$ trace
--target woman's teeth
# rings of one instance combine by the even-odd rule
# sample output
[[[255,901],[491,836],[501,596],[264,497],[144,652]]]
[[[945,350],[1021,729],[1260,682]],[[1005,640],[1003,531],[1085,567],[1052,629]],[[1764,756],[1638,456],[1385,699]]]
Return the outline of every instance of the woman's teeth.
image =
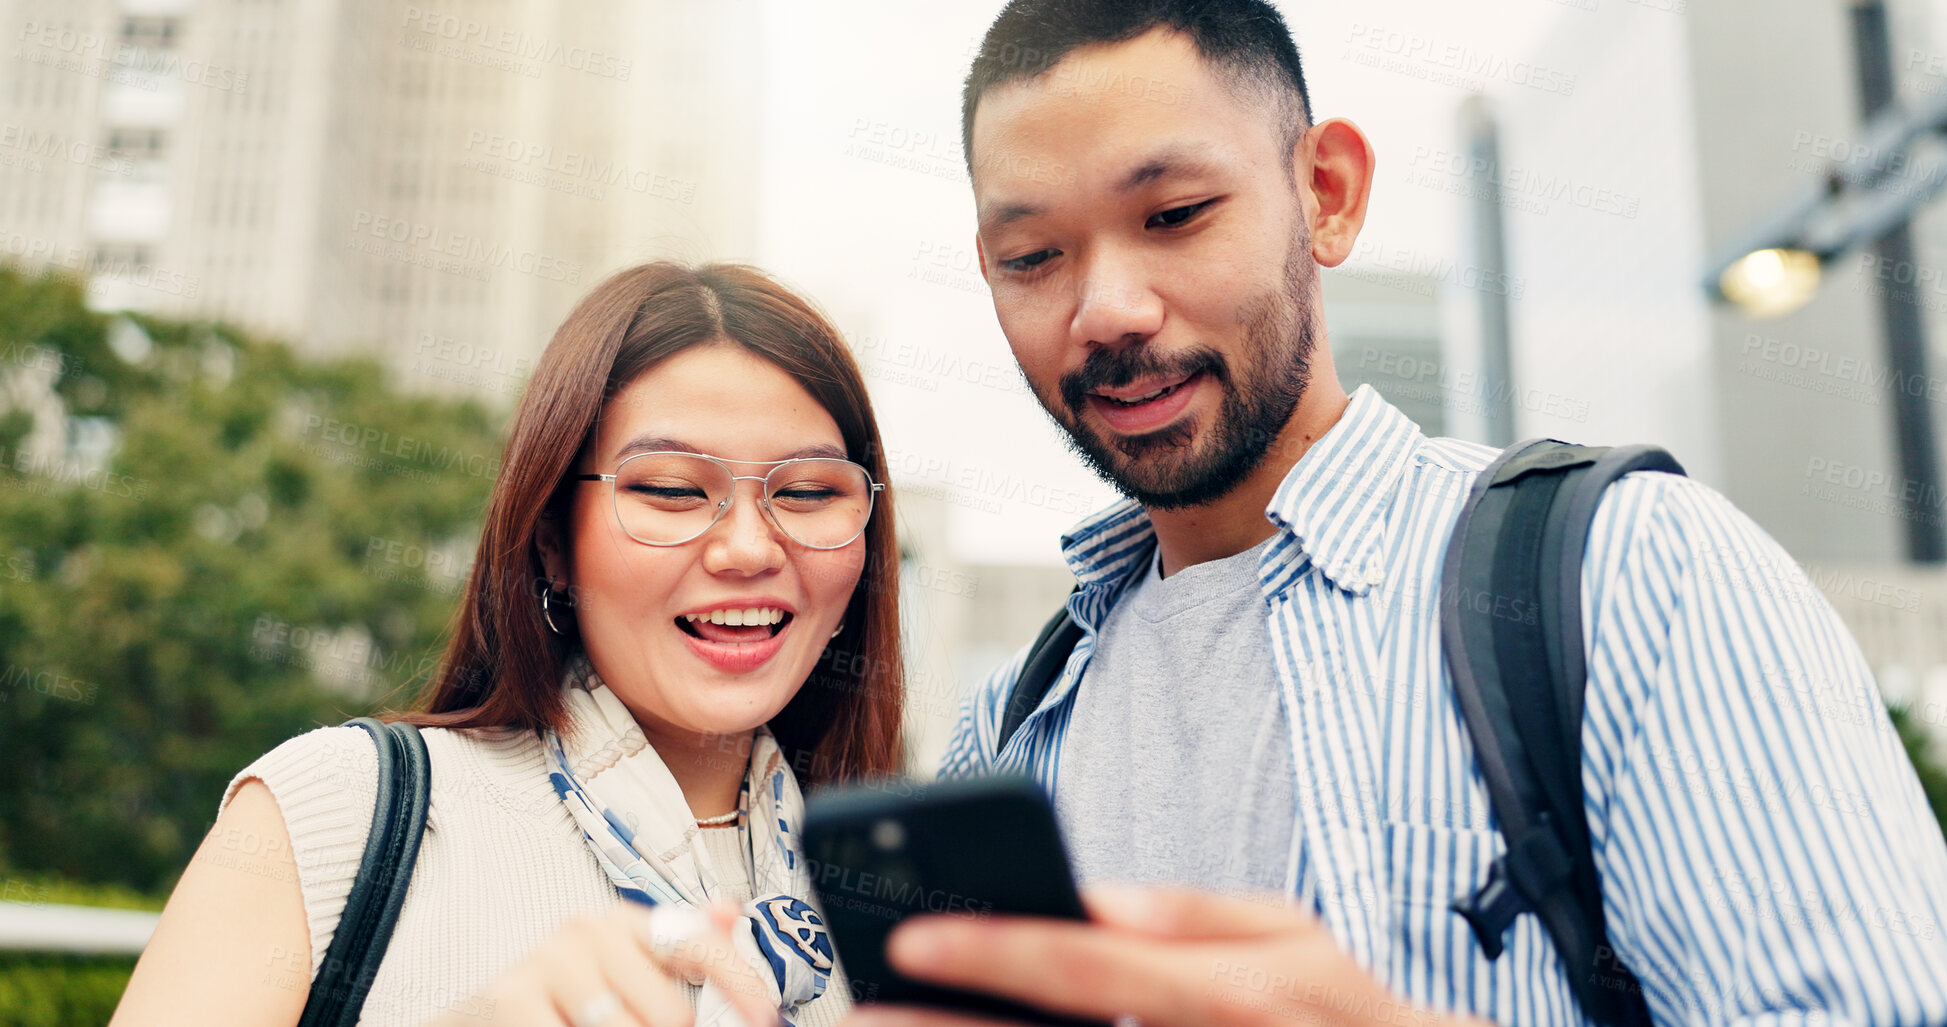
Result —
[[[700,621],[719,625],[740,626],[761,626],[779,623],[783,618],[785,612],[777,608],[752,608],[748,609],[720,609],[701,614],[685,614],[684,618],[692,623]]]
[[[753,608],[724,608],[701,613],[685,614],[675,619],[679,630],[698,638],[721,644],[738,645],[752,643],[775,637],[787,628],[792,614],[780,608],[757,607]]]

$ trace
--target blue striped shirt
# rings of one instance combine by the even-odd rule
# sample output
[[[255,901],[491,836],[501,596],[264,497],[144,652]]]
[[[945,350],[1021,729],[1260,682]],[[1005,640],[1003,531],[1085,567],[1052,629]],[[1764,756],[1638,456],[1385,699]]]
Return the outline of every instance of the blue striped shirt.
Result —
[[[1583,607],[1589,674],[1582,739],[1585,806],[1614,954],[1638,976],[1657,1023],[1947,1023],[1947,848],[1857,646],[1831,607],[1782,548],[1715,491],[1682,476],[1637,471],[1613,484],[1598,509],[1585,556]],[[1489,960],[1449,902],[1478,888],[1503,845],[1438,645],[1438,577],[1449,532],[1474,478],[1496,452],[1461,440],[1431,439],[1369,387],[1358,388],[1340,420],[1290,470],[1265,512],[1276,530],[1257,567],[1269,638],[1291,730],[1301,840],[1287,883],[1353,957],[1406,999],[1522,1025],[1584,1023],[1546,930],[1531,913],[1517,917],[1500,959]],[[942,765],[942,777],[997,770],[1029,773],[1053,794],[1073,698],[1103,620],[1154,532],[1142,507],[1126,501],[1086,519],[1062,543],[1080,587],[1067,605],[1084,634],[1046,698],[999,754],[993,742],[1025,648],[967,697]]]

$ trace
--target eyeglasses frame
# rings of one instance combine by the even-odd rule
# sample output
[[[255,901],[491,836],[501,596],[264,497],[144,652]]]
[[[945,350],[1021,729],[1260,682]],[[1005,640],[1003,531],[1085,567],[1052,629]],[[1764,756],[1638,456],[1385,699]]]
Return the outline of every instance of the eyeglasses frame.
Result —
[[[708,533],[720,521],[736,499],[735,482],[743,480],[760,481],[758,504],[768,521],[787,538],[805,548],[820,551],[843,549],[862,536],[876,510],[876,495],[887,488],[886,484],[873,481],[870,469],[849,459],[834,457],[801,457],[775,461],[733,461],[707,454],[677,450],[656,450],[631,454],[617,464],[618,472],[606,474],[578,474],[571,479],[578,482],[597,481],[610,483],[611,508],[620,526],[621,516],[615,483],[618,479],[620,467],[641,456],[674,455],[710,460],[730,472],[729,464],[767,465],[771,468],[764,476],[755,476],[730,474],[731,490],[716,508],[710,523],[688,538],[673,542],[653,542],[638,538],[624,529],[631,539],[641,544],[665,548],[685,545]],[[857,534],[842,543],[830,546],[814,546],[800,540],[778,522],[767,495],[769,478],[780,467],[794,463],[835,460],[850,464],[862,471],[869,486],[867,515]]]

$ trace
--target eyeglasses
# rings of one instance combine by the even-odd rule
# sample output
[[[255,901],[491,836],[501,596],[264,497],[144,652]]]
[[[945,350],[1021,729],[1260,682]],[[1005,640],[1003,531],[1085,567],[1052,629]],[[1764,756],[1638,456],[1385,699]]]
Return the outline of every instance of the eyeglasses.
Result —
[[[872,481],[865,467],[845,459],[821,458],[736,462],[772,466],[765,476],[735,476],[725,460],[690,452],[656,451],[630,455],[610,474],[581,474],[574,480],[610,482],[614,511],[623,530],[638,542],[654,546],[677,546],[693,540],[708,531],[732,505],[737,480],[761,481],[760,507],[779,531],[807,548],[825,550],[843,548],[861,535],[870,518],[876,494],[887,486]]]

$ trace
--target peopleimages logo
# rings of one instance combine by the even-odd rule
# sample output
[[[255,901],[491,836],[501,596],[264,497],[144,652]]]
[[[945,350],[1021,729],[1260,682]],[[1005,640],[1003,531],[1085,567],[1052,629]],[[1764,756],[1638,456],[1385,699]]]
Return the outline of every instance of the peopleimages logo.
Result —
[[[10,693],[16,690],[87,705],[93,705],[100,690],[99,684],[82,680],[56,671],[32,670],[9,664],[0,667],[0,702],[7,701]]]
[[[140,501],[146,499],[151,489],[149,481],[113,471],[82,461],[67,460],[17,447],[10,452],[4,447],[0,447],[0,466],[9,467],[25,476],[24,480],[13,483],[13,487],[38,494],[49,494],[53,490],[49,486],[78,487],[110,496]]]
[[[572,150],[557,150],[550,144],[530,141],[480,129],[470,129],[463,148],[469,153],[505,162],[508,168],[559,175],[568,184],[615,188],[686,204],[694,201],[697,182],[629,165],[623,161]],[[494,173],[492,166],[481,167],[477,160],[472,167]],[[598,192],[592,198],[602,198]]]
[[[1466,85],[1484,80],[1498,80],[1552,94],[1571,96],[1575,91],[1576,76],[1535,64],[1414,33],[1355,23],[1345,40],[1354,48],[1348,56],[1356,63],[1455,85]],[[1454,81],[1445,81],[1454,76],[1464,77]]]
[[[78,273],[100,279],[125,282],[134,286],[184,298],[196,298],[200,288],[200,276],[185,274],[145,262],[103,255],[88,247],[56,244],[53,240],[27,235],[0,226],[0,253],[30,262],[45,261]]]
[[[101,78],[105,71],[123,70],[133,76],[125,84],[144,87],[143,78],[170,78],[224,92],[245,93],[249,79],[248,73],[164,49],[155,50],[67,26],[26,21],[16,39],[24,45],[14,51],[14,58],[40,64],[53,64],[74,72]],[[36,47],[39,53],[26,49]]]
[[[380,214],[360,208],[353,214],[351,230],[354,236],[368,236],[372,239],[425,250],[428,254],[453,258],[464,263],[453,265],[461,272],[477,272],[469,276],[484,278],[487,268],[503,268],[549,280],[571,284],[579,284],[582,270],[580,263],[452,231],[430,224]]]
[[[1795,153],[1810,154],[1802,169],[1824,171],[1827,161],[1853,171],[1871,171],[1897,178],[1908,178],[1931,185],[1937,185],[1947,165],[1938,160],[1915,162],[1911,153],[1903,146],[1889,146],[1876,142],[1863,142],[1807,130],[1800,130],[1794,134],[1792,149]],[[1887,184],[1882,182],[1879,188],[1887,192]]]
[[[1348,262],[1430,281],[1426,284],[1453,286],[1488,295],[1502,295],[1518,300],[1524,296],[1525,278],[1469,263],[1460,263],[1450,257],[1440,256],[1381,240],[1361,237],[1355,244]]]
[[[438,11],[429,11],[410,5],[404,9],[402,27],[407,30],[459,44],[473,45],[515,58],[556,65],[602,77],[627,82],[632,72],[633,60],[596,50],[526,33],[517,29],[498,27],[476,20]]]
[[[951,380],[1004,392],[1026,395],[1029,389],[1012,360],[993,361],[964,356],[958,352],[928,349],[910,341],[894,341],[888,338],[868,335],[858,338],[860,354],[872,358],[866,362],[865,372],[870,378],[894,371],[910,371],[918,380],[913,384],[937,392],[940,380]]]
[[[1822,348],[1747,332],[1740,353],[1768,365],[1775,365],[1776,370],[1761,373],[1748,363],[1746,370],[1755,376],[1830,394],[1877,403],[1884,392],[1895,391],[1937,402],[1947,399],[1947,381],[1937,376],[1915,374],[1877,363],[1865,357],[1843,356]],[[1841,385],[1855,385],[1858,389],[1844,389]]]
[[[428,466],[441,470],[459,470],[471,476],[491,476],[498,473],[500,462],[498,457],[435,444],[427,440],[392,433],[375,427],[313,414],[306,416],[300,435],[304,438],[334,443],[347,449],[374,449],[379,455]]]
[[[126,157],[113,154],[101,143],[88,139],[75,138],[58,132],[40,131],[17,124],[0,125],[0,148],[16,149],[29,156],[45,157],[91,168],[108,174],[125,175],[132,169],[132,161]]]
[[[1414,397],[1438,402],[1447,409],[1472,413],[1493,413],[1505,406],[1580,423],[1588,421],[1590,407],[1588,402],[1549,390],[1517,387],[1512,382],[1492,380],[1489,376],[1472,371],[1452,372],[1438,359],[1367,347],[1362,349],[1357,369],[1367,376],[1375,375],[1401,383],[1393,389],[1410,395],[1413,386],[1425,386],[1438,392]]]
[[[861,871],[853,867],[809,860],[807,870],[829,901],[845,904],[865,912],[875,905],[883,911],[888,903],[893,909],[986,919],[993,909],[991,902],[939,889],[927,888],[902,876]]]
[[[1887,499],[1937,509],[1947,504],[1947,496],[1941,488],[1911,479],[1899,478],[1885,471],[1868,469],[1860,465],[1813,456],[1809,457],[1803,476],[1809,480]]]
[[[1577,208],[1634,219],[1640,211],[1641,196],[1579,182],[1565,175],[1512,165],[1435,147],[1417,146],[1407,162],[1409,168],[1418,168],[1457,179],[1491,183],[1510,198],[1524,198],[1541,201],[1539,213],[1546,213],[1548,202],[1562,202]]]

